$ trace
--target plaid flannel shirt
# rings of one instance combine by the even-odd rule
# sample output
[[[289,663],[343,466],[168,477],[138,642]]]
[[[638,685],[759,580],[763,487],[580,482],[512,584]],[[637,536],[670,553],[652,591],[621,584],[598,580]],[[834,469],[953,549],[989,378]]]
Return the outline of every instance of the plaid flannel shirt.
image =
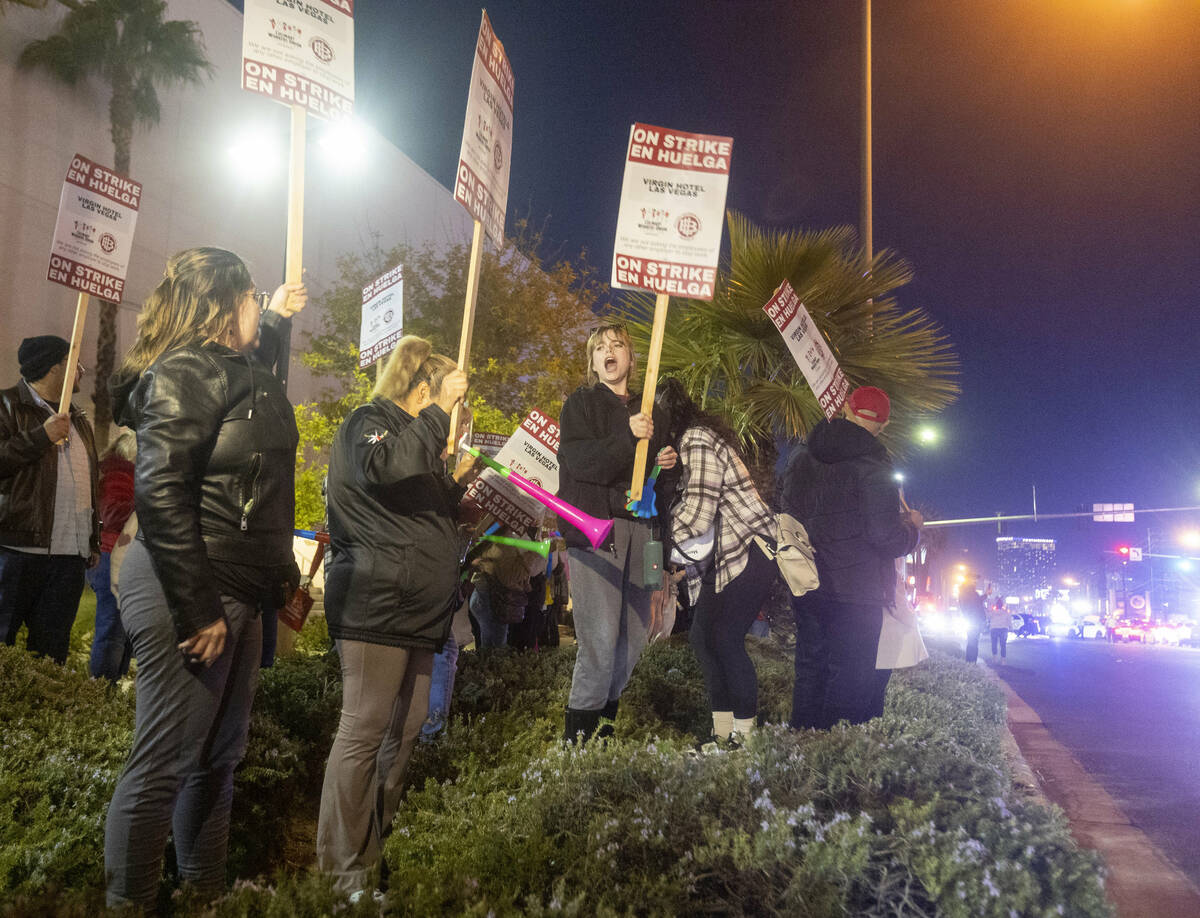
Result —
[[[715,589],[719,593],[747,567],[750,546],[756,534],[773,542],[777,540],[777,527],[774,516],[759,495],[742,460],[730,446],[706,427],[693,427],[685,431],[681,438],[678,452],[685,471],[681,485],[682,495],[672,514],[672,537],[676,543],[701,535],[709,529],[720,513],[713,553],[705,563],[687,566],[689,594],[694,603],[698,597],[703,573],[715,557],[716,569]]]

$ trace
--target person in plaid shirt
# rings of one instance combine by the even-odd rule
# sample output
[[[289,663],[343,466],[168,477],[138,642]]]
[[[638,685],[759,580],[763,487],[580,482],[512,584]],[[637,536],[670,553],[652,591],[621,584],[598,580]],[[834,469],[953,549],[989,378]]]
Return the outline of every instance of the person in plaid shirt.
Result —
[[[777,566],[764,551],[759,541],[775,544],[778,534],[774,516],[763,501],[750,478],[735,435],[721,419],[701,411],[678,380],[668,379],[661,384],[660,402],[670,418],[670,434],[678,434],[678,451],[683,468],[679,498],[671,514],[671,535],[676,546],[715,528],[715,540],[710,555],[687,566],[689,596],[694,607],[689,639],[701,666],[710,700],[715,739],[737,741],[753,729],[757,712],[757,675],[745,645],[745,638],[775,583]]]

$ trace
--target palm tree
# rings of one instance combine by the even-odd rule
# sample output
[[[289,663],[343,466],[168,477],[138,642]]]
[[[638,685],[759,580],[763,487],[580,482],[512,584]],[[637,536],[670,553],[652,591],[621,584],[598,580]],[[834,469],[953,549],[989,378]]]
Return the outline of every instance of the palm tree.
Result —
[[[889,393],[895,419],[883,435],[891,450],[903,454],[916,425],[945,408],[957,395],[958,360],[944,332],[924,310],[902,308],[890,294],[911,279],[911,268],[891,252],[883,251],[867,262],[851,228],[840,228],[814,232],[767,230],[732,212],[728,216],[730,256],[719,277],[713,301],[672,300],[661,358],[660,375],[676,375],[702,407],[726,417],[752,456],[769,466],[777,438],[802,436],[824,415],[783,339],[762,308],[784,278],[790,282],[828,342],[851,385],[876,385]],[[637,349],[644,354],[650,338],[652,297],[636,293],[623,308]]]
[[[167,4],[162,0],[87,0],[72,4],[55,35],[27,44],[18,61],[20,68],[42,68],[72,87],[91,75],[98,76],[111,90],[109,113],[115,172],[129,176],[134,124],[157,125],[161,114],[157,90],[199,81],[213,70],[205,57],[202,34],[194,21],[164,20]],[[116,351],[116,323],[118,303],[102,302],[96,354],[94,400],[96,438],[100,446],[107,442],[111,416],[106,382],[114,367]]]

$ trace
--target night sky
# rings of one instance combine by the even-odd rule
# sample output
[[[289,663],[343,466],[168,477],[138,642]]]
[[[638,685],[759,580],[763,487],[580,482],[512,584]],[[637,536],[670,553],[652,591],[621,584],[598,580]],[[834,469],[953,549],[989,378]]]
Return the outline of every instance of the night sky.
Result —
[[[875,0],[875,247],[895,249],[915,267],[916,281],[897,292],[902,305],[923,307],[945,326],[962,359],[962,397],[942,417],[943,442],[905,462],[908,495],[950,517],[1029,512],[1034,483],[1041,512],[1065,512],[1099,500],[1129,500],[1140,506],[1200,505],[1200,413],[1195,351],[1200,338],[1197,237],[1200,226],[1200,2],[1187,0]],[[628,127],[634,120],[735,138],[728,206],[770,226],[814,228],[859,223],[861,3],[850,0],[795,2],[542,2],[510,0],[489,6],[488,14],[510,57],[516,78],[515,133],[508,216],[549,217],[546,236],[569,254],[586,247],[593,265],[609,268]],[[455,171],[480,6],[463,0],[362,1],[356,5],[357,112],[447,187]],[[1062,569],[1080,573],[1118,540],[1140,541],[1150,516],[1133,526],[1011,525],[1007,534],[1061,538]],[[995,526],[955,530],[954,541],[986,566]],[[1175,515],[1156,519],[1169,533],[1186,521]]]

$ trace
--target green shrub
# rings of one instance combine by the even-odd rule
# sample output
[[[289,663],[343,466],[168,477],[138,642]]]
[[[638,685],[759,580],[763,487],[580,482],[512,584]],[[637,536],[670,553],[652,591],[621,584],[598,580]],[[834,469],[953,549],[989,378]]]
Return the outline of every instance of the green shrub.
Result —
[[[942,656],[892,677],[884,717],[858,727],[803,732],[767,725],[740,750],[698,757],[692,748],[710,727],[699,668],[680,637],[648,647],[621,701],[614,741],[564,748],[559,741],[575,648],[520,653],[505,649],[461,656],[452,717],[442,738],[415,751],[409,775],[414,783],[385,848],[399,914],[660,915],[707,913],[737,915],[1107,916],[1099,858],[1074,846],[1062,816],[1014,795],[1000,746],[1004,696],[975,669]],[[0,874],[6,890],[0,915],[87,915],[103,910],[102,848],[104,811],[131,741],[132,696],[14,650],[0,648],[0,707],[9,717],[0,746]],[[295,824],[315,817],[326,754],[340,713],[340,678],[321,618],[313,619],[299,638],[300,652],[262,673],[246,757],[236,776],[230,873],[242,877],[277,870]],[[323,876],[305,873],[264,883],[240,880],[224,899],[206,906],[185,891],[170,897],[169,914],[208,916],[374,914],[371,902],[348,910]],[[761,717],[776,724],[789,714],[792,673],[790,651],[773,642],[750,641],[760,678]]]

